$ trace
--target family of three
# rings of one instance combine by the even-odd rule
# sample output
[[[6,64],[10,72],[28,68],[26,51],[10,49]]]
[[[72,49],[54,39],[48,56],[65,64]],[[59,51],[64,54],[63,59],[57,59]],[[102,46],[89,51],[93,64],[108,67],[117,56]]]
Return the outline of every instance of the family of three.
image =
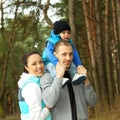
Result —
[[[42,57],[38,52],[34,51],[28,53],[23,57],[24,71],[20,77],[20,79],[18,82],[19,90],[18,94],[19,104],[21,115],[21,120],[88,120],[88,105],[90,106],[94,106],[96,102],[96,94],[87,77],[87,72],[85,68],[81,65],[80,60],[80,58],[77,63],[74,59],[77,52],[73,43],[69,38],[70,35],[70,29],[67,23],[65,22],[60,21],[56,24],[61,24],[58,29],[54,28],[51,33],[51,35],[49,39],[46,44],[46,48],[43,53]],[[54,36],[57,42],[53,43],[49,41]],[[52,60],[49,59],[48,51],[54,56]],[[48,50],[47,45],[51,47]],[[52,70],[54,73],[50,72]]]

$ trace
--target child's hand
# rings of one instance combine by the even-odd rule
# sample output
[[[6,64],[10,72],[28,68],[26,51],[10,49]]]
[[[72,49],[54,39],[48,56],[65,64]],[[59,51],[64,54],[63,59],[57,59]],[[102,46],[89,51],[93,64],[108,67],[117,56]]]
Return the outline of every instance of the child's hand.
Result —
[[[87,71],[85,67],[81,65],[80,64],[77,68],[77,70],[78,74],[82,74],[86,76],[87,76]]]

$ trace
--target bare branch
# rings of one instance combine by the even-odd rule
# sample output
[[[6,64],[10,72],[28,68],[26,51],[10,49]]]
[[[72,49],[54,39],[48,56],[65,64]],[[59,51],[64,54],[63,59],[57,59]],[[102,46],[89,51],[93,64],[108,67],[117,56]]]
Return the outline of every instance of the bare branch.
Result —
[[[47,0],[47,1],[43,8],[44,18],[51,27],[53,27],[53,24],[49,17],[48,18],[47,12],[49,8],[50,2],[50,0]]]

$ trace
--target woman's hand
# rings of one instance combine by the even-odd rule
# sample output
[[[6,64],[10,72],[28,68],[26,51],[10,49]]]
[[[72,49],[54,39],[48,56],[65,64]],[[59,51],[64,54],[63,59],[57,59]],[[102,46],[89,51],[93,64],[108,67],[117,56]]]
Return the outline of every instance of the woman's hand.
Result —
[[[44,106],[50,111],[51,107],[50,109],[48,106]]]

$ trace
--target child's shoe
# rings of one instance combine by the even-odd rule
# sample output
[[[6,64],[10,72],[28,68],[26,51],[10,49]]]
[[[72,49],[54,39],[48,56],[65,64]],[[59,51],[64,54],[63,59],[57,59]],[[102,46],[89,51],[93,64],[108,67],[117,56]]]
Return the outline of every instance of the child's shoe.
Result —
[[[66,84],[67,86],[68,81],[69,82],[71,81],[67,78],[63,78],[62,86],[63,88]]]
[[[81,84],[79,83],[84,83],[85,79],[86,81],[86,76],[84,75],[78,74],[76,73],[73,78],[72,81],[73,84],[76,85]]]

